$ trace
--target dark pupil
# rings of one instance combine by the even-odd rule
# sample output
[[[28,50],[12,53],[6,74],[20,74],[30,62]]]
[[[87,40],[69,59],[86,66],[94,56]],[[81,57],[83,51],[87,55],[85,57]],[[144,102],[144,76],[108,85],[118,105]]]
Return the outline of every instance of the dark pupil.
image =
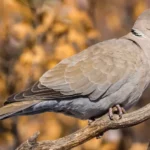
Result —
[[[132,29],[131,32],[136,36],[142,36],[137,32],[135,31],[137,30]]]

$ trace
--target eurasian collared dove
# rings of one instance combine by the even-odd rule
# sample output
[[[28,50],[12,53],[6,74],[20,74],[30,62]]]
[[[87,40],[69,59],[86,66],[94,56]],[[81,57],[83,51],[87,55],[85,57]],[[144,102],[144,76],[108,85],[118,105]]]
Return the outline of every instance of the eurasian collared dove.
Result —
[[[147,10],[141,14],[135,23],[130,33],[118,39],[113,39],[96,44],[77,54],[69,58],[63,60],[52,69],[48,71],[30,88],[22,92],[9,97],[2,108],[0,108],[0,119],[4,119],[10,117],[18,115],[27,115],[40,113],[48,111],[51,112],[59,112],[82,119],[90,119],[102,116],[104,114],[109,110],[110,119],[113,116],[112,107],[116,107],[121,118],[124,108],[127,109],[134,105],[139,99],[143,92],[150,82],[150,10]]]

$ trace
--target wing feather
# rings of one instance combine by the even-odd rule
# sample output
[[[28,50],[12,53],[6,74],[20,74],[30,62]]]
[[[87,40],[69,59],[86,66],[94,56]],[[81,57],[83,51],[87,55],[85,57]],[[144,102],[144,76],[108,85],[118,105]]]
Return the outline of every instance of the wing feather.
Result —
[[[141,59],[139,55],[140,51],[139,47],[129,40],[123,39],[115,39],[99,43],[81,52],[76,55],[69,58],[63,60],[53,68],[45,73],[36,84],[29,89],[21,93],[14,95],[8,99],[7,103],[11,103],[11,102],[24,100],[32,97],[35,98],[45,100],[58,99],[60,100],[73,98],[78,96],[79,97],[85,96],[92,100],[98,100],[115,92],[121,88],[134,73],[136,73],[137,68],[141,65]]]
[[[92,100],[96,100],[118,90],[125,82],[136,70],[137,67],[140,63],[140,58],[138,58],[139,51],[137,46],[131,41],[123,39],[118,40],[115,39],[100,43],[99,43],[76,55],[60,62],[56,67],[49,71],[40,78],[40,82],[48,88],[56,90],[65,95],[76,94],[81,96],[86,94]],[[64,70],[61,70],[61,75],[57,81],[58,76],[54,77],[53,73],[60,68],[62,69],[62,65]],[[55,85],[51,84],[52,81],[54,81]],[[45,78],[50,76],[52,78]],[[61,80],[63,82],[58,82]],[[130,44],[130,46],[126,47]]]

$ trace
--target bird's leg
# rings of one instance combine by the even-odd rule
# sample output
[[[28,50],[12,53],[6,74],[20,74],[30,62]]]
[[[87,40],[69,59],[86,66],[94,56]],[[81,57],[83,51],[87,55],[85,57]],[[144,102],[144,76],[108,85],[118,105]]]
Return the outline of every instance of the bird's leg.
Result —
[[[118,104],[119,105],[117,105],[114,107],[109,108],[109,116],[111,120],[113,120],[113,116],[116,112],[118,114],[120,119],[122,118],[122,115],[126,113],[125,109]],[[89,125],[96,119],[92,118],[88,120],[88,125]],[[100,139],[103,135],[103,133],[99,134],[97,137],[96,135],[96,139]]]
[[[121,120],[123,114],[122,107],[120,105],[116,105],[117,111],[118,109],[118,114]]]
[[[113,120],[113,111],[112,107],[110,108],[109,109],[109,113],[108,114],[111,120]]]
[[[125,109],[118,104],[117,106],[116,104],[116,106],[112,108],[113,107],[109,108],[109,116],[111,120],[113,120],[113,116],[116,111],[117,113],[118,114],[120,119],[122,118],[122,115],[126,113]]]
[[[126,110],[122,107],[121,106],[123,114],[127,113],[126,112]]]

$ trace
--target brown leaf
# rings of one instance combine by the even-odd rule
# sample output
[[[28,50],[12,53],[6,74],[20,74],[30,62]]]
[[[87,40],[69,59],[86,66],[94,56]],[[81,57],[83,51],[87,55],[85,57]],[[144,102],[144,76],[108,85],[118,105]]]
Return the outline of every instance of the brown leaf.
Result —
[[[57,46],[55,50],[55,54],[54,54],[56,59],[61,60],[68,57],[73,55],[74,53],[75,55],[75,51],[71,45],[67,44],[61,44]]]

